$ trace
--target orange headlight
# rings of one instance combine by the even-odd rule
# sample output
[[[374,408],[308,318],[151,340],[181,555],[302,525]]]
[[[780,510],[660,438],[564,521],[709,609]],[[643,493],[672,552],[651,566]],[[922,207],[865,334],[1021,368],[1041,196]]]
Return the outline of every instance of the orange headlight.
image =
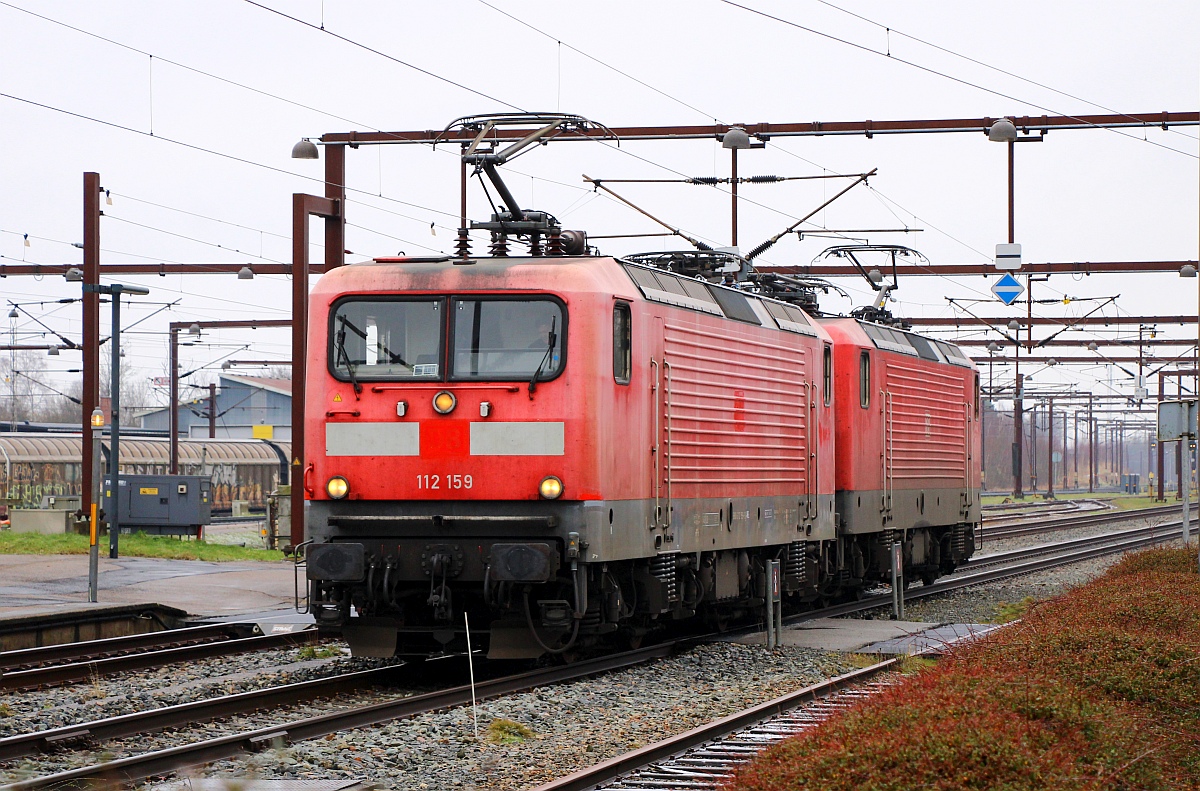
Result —
[[[447,391],[440,391],[433,397],[433,408],[440,414],[448,414],[453,411],[456,405],[456,399],[454,395]]]

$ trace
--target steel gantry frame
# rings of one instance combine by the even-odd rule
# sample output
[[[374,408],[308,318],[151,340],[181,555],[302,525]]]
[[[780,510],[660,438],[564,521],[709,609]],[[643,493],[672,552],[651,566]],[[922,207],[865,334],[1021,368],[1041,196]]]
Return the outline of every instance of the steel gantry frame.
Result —
[[[303,384],[307,371],[307,296],[309,277],[345,264],[345,150],[367,144],[468,144],[478,131],[462,128],[452,130],[326,133],[319,139],[326,151],[324,196],[293,193],[293,258],[291,266],[265,263],[250,264],[254,273],[293,275],[292,358],[294,379]],[[777,137],[862,136],[870,139],[877,135],[936,133],[986,133],[998,117],[957,119],[735,124],[762,142]],[[84,174],[83,283],[97,285],[101,274],[186,274],[237,273],[246,263],[193,265],[160,263],[100,266],[100,175],[90,171]],[[1066,130],[1194,126],[1200,124],[1200,112],[1064,116],[1008,116],[1014,125],[1027,134]],[[712,125],[560,129],[546,138],[546,142],[618,137],[622,140],[719,139],[734,126]],[[99,294],[85,292],[83,298],[83,385],[82,424],[85,449],[91,445],[90,413],[98,403],[99,339]],[[304,387],[293,387],[292,541],[295,546],[303,541],[304,491]],[[1147,261],[1032,264],[1029,271],[1036,273],[1079,273],[1172,271],[1189,262]],[[325,258],[323,266],[309,263],[309,219],[314,215],[325,220]],[[905,269],[905,274],[956,275],[990,274],[985,264],[954,264]],[[72,265],[0,265],[0,276],[65,273]],[[489,130],[488,140],[517,140],[527,136],[527,130],[502,126]],[[835,277],[843,273],[841,267],[784,267],[777,270]],[[91,480],[90,455],[83,454],[84,480]],[[85,487],[84,508],[90,507],[91,494]]]

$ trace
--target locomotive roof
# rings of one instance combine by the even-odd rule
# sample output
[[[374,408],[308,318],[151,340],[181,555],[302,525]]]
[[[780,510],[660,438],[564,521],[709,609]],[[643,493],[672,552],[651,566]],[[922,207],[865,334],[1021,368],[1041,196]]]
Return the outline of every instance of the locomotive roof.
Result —
[[[314,292],[367,291],[397,289],[444,291],[537,286],[546,290],[577,291],[610,290],[617,293],[629,293],[630,282],[645,299],[746,323],[814,337],[827,337],[821,327],[798,306],[762,295],[611,256],[558,256],[485,258],[463,260],[447,257],[379,258],[338,268],[319,280]],[[512,285],[528,278],[528,284]]]
[[[932,361],[945,363],[975,370],[975,365],[965,353],[955,344],[890,325],[880,324],[859,319],[841,319],[846,322],[854,322],[876,348]]]

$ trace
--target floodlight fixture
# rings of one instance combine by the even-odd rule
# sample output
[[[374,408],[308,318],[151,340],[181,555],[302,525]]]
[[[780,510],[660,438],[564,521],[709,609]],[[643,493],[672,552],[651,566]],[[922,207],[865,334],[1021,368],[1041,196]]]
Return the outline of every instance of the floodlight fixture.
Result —
[[[312,142],[310,138],[303,138],[294,145],[291,154],[291,158],[296,159],[308,159],[312,160],[319,159],[319,151],[316,145]]]
[[[1001,118],[992,124],[987,133],[989,140],[995,142],[1015,142],[1017,139],[1017,131],[1015,126],[1012,121],[1006,118]]]
[[[747,133],[743,128],[734,126],[721,137],[722,148],[738,150],[747,150],[751,148],[751,142]]]

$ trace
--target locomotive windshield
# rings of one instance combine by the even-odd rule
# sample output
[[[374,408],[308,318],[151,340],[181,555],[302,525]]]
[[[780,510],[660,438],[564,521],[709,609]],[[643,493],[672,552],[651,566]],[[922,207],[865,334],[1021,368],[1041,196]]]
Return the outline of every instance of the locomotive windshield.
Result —
[[[565,337],[564,312],[559,302],[547,299],[525,299],[519,300],[458,298],[452,302],[453,349],[451,378],[458,380],[494,380],[535,379],[542,381],[554,378],[562,368]]]
[[[342,381],[377,380],[473,381],[488,380],[545,381],[556,377],[562,369],[565,344],[565,310],[559,301],[544,298],[502,299],[446,298],[345,299],[336,304],[331,317],[328,357],[331,372]],[[445,354],[445,330],[451,333],[451,354]]]
[[[441,343],[444,308],[444,300],[354,300],[341,301],[332,316],[330,353],[331,370],[341,379],[442,379]]]

